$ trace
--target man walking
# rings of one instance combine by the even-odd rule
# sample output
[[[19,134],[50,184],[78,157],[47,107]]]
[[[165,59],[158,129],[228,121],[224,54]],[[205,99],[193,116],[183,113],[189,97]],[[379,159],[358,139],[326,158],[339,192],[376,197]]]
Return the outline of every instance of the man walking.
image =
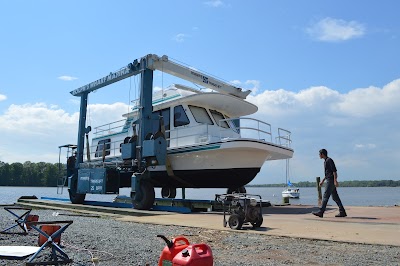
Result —
[[[326,209],[327,204],[330,197],[332,194],[332,199],[335,201],[339,208],[339,214],[335,215],[335,217],[346,217],[347,215],[336,189],[338,187],[337,176],[337,170],[334,161],[328,157],[328,153],[326,149],[320,149],[319,154],[320,158],[325,160],[324,161],[325,176],[320,183],[321,187],[326,179],[327,182],[323,198],[322,204],[320,210],[317,212],[312,212],[312,214],[322,218],[324,213]]]

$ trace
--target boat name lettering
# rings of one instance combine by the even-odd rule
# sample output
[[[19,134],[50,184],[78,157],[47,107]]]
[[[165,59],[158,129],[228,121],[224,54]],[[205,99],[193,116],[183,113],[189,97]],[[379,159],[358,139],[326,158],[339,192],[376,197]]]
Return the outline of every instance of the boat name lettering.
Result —
[[[223,87],[222,86],[214,82],[210,81],[208,77],[200,74],[196,72],[192,71],[190,73],[195,76],[201,79],[202,79],[203,83],[208,84],[209,84],[214,87],[219,88]]]
[[[95,81],[83,86],[73,91],[72,92],[73,95],[77,95],[79,94],[95,88],[104,84],[105,83],[110,82],[121,77],[122,76],[130,73],[130,69],[127,67],[125,67],[119,71],[112,73],[111,73],[108,75]]]
[[[89,176],[81,176],[80,179],[82,181],[89,181]]]
[[[102,191],[103,187],[101,186],[91,186],[90,191]]]
[[[103,183],[103,179],[93,179],[89,181],[91,182],[89,183],[94,184],[102,184]]]

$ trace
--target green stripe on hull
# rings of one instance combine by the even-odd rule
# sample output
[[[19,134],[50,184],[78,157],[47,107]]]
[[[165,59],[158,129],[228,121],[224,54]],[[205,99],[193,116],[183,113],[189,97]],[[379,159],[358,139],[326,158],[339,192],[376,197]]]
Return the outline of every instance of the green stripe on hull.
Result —
[[[185,153],[201,151],[210,150],[219,149],[221,145],[219,144],[215,145],[208,145],[204,147],[198,147],[182,148],[176,151],[171,151],[167,153],[169,154],[176,154]]]

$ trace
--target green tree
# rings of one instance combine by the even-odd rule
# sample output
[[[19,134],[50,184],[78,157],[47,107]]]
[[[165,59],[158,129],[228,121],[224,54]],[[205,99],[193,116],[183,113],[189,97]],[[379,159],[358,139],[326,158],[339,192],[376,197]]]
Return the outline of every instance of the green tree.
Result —
[[[10,169],[10,165],[7,163],[1,162],[0,160],[0,186],[4,186],[9,185]]]
[[[22,186],[24,185],[23,174],[23,164],[21,163],[12,163],[10,168],[11,185],[16,186]]]

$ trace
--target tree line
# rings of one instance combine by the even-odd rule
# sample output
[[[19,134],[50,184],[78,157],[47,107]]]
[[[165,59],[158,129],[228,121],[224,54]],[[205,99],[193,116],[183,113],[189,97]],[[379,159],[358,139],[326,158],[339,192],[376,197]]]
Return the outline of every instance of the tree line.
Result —
[[[0,186],[34,186],[43,187],[50,186],[56,186],[58,177],[66,174],[61,170],[61,174],[59,169],[63,169],[67,168],[65,164],[54,163],[56,164],[41,162],[35,163],[28,161],[24,163],[12,163],[10,164],[0,161]],[[396,187],[400,186],[400,181],[388,180],[356,180],[352,181],[340,181],[339,183],[341,187]],[[302,181],[301,182],[293,183],[294,186],[301,187],[315,187],[317,182]],[[282,183],[278,184],[270,184],[246,185],[249,187],[285,187],[286,183]]]
[[[20,163],[16,162],[10,164],[0,161],[0,186],[35,186],[40,187],[53,186],[57,186],[57,180],[60,175],[59,170],[59,166],[61,169],[65,169],[65,164],[54,163],[56,164],[41,162],[35,163],[28,161],[24,163]]]
[[[399,181],[389,180],[355,180],[353,181],[339,181],[340,188],[341,187],[399,187],[400,185],[400,179]],[[316,181],[312,182],[308,181],[300,181],[302,182],[292,183],[292,184],[297,187],[315,187],[316,185]],[[281,183],[279,184],[272,184],[250,185],[246,185],[249,187],[286,187],[286,183]]]

